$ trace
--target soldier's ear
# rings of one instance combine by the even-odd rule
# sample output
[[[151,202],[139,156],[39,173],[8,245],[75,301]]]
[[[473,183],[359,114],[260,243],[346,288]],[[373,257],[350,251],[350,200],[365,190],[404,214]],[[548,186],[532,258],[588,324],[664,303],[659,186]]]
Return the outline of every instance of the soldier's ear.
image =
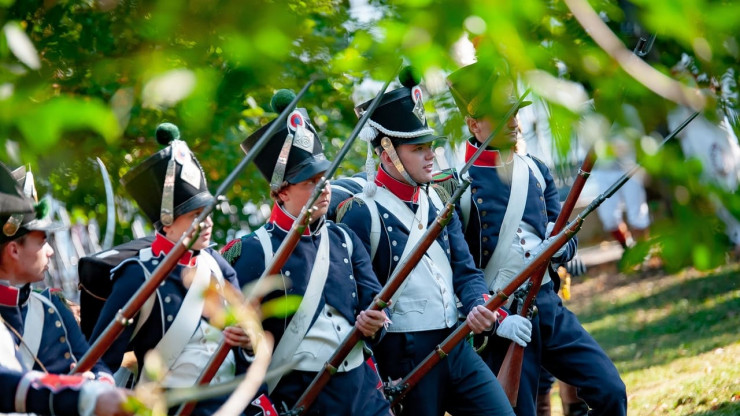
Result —
[[[477,120],[469,116],[466,116],[465,119],[467,125],[470,132],[474,135],[480,132],[480,129]]]
[[[385,150],[381,149],[378,150],[380,150],[379,157],[380,160],[383,165],[386,166],[392,165],[392,162],[388,154]]]
[[[3,247],[3,251],[0,254],[1,257],[6,255],[10,258],[15,260],[19,259],[19,255],[20,247],[19,241],[15,240],[11,240]]]
[[[290,198],[289,194],[287,191],[289,187],[288,186],[284,186],[277,192],[278,200],[277,202],[281,202],[283,203],[289,200]]]

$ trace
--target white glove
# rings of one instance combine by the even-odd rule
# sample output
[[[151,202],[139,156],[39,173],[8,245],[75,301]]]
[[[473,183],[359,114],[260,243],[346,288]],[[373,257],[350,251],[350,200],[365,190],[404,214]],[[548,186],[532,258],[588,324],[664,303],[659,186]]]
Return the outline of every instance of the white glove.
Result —
[[[531,341],[532,325],[529,320],[519,315],[508,315],[501,323],[496,330],[496,334],[501,337],[509,339],[515,342],[522,347],[526,347],[527,343]]]
[[[546,239],[540,244],[544,249],[544,245],[550,244],[554,239],[554,237],[550,237],[554,227],[554,222],[548,222],[545,235]],[[565,253],[566,249],[567,243],[562,246],[553,254],[553,258],[561,257]]]

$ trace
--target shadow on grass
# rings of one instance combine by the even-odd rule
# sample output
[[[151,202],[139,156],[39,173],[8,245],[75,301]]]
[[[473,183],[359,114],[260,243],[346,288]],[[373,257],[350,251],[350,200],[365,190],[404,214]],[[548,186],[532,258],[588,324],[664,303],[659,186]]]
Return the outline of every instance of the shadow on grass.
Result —
[[[731,402],[723,402],[717,405],[714,409],[696,413],[689,413],[693,416],[733,416],[740,415],[740,402]]]
[[[622,302],[618,299],[603,299],[591,305],[585,313],[580,313],[579,317],[583,323],[599,320],[609,315],[631,312],[638,308],[658,308],[674,304],[681,299],[693,300],[706,298],[724,292],[740,289],[740,278],[738,278],[739,271],[734,268],[715,274],[710,274],[683,282],[676,276],[676,284],[668,286],[662,291],[658,291],[642,296],[635,294],[637,298],[631,301]],[[612,277],[620,281],[615,287],[632,286],[638,284],[641,279],[639,275],[620,275]]]
[[[599,302],[579,314],[579,320],[588,327],[591,322],[590,332],[622,371],[630,371],[666,363],[678,358],[700,354],[737,341],[737,329],[740,324],[740,280],[736,269],[685,281],[679,281],[647,296],[623,303]]]

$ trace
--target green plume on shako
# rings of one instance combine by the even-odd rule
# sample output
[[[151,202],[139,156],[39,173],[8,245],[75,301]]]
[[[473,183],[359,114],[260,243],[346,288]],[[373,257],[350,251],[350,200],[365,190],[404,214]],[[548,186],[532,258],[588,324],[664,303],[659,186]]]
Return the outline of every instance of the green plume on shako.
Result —
[[[179,128],[175,125],[171,123],[166,122],[158,125],[156,131],[155,135],[157,142],[163,146],[168,146],[172,141],[176,140],[180,140],[180,133]]]
[[[279,89],[273,96],[270,103],[271,108],[277,113],[282,113],[285,108],[296,98],[296,94],[292,90],[286,89]]]

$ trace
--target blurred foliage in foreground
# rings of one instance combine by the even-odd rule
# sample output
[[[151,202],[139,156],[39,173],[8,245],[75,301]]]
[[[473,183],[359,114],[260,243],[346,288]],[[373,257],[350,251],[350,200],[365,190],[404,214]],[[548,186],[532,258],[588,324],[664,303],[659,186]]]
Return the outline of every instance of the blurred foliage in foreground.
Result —
[[[355,124],[354,103],[376,92],[374,84],[354,96],[357,85],[367,80],[384,80],[391,76],[401,58],[422,69],[430,99],[426,107],[435,128],[449,136],[453,145],[462,141],[462,120],[444,87],[444,75],[467,61],[459,42],[464,38],[482,38],[491,59],[513,75],[537,74],[540,79],[567,81],[552,94],[540,89],[539,94],[551,100],[555,147],[563,155],[571,150],[574,125],[582,117],[573,98],[574,85],[582,84],[594,101],[595,114],[610,124],[621,120],[622,102],[636,106],[647,133],[666,134],[666,115],[674,105],[631,78],[587,35],[563,1],[442,0],[366,1],[311,0],[269,1],[92,0],[80,1],[0,0],[3,30],[0,37],[0,160],[13,165],[31,163],[41,189],[65,202],[75,221],[94,218],[105,224],[105,193],[93,157],[101,157],[112,175],[120,213],[115,242],[129,238],[132,207],[116,181],[128,168],[158,148],[152,137],[156,125],[165,120],[179,125],[184,138],[200,158],[213,190],[243,157],[238,143],[273,116],[267,103],[277,88],[299,89],[312,75],[322,76],[302,101],[322,133],[330,157],[339,149]],[[591,5],[630,49],[634,47],[639,29],[659,35],[646,61],[666,75],[685,52],[695,57],[697,68],[709,78],[737,80],[737,72],[731,72],[739,57],[740,3],[723,0],[635,0],[631,3],[613,0],[591,0]],[[674,146],[652,155],[648,140],[637,140],[639,162],[648,162],[648,172],[658,180],[671,208],[656,230],[671,265],[678,267],[689,262],[706,269],[722,261],[726,243],[707,200],[711,185],[698,181],[700,166],[686,165]],[[215,215],[215,241],[222,245],[238,231],[259,226],[262,203],[268,203],[267,186],[255,168],[248,168]],[[359,143],[338,174],[351,174],[361,169],[364,151]],[[731,192],[714,189],[735,216],[740,218],[740,199]],[[708,100],[707,114],[713,120],[717,103],[733,108],[737,98],[728,94]]]

